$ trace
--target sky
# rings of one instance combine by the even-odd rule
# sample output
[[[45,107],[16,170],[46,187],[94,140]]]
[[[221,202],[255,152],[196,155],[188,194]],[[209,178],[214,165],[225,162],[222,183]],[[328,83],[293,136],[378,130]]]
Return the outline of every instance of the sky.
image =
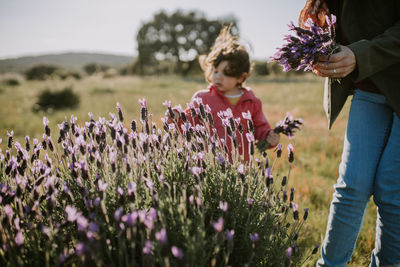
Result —
[[[213,19],[233,15],[238,19],[241,38],[252,47],[250,54],[252,58],[262,60],[272,56],[278,47],[282,46],[284,34],[289,34],[287,24],[291,21],[297,22],[299,12],[304,5],[305,0],[139,0],[15,0],[0,0],[0,59],[31,55],[52,54],[67,52],[83,52],[104,53],[133,56],[137,55],[136,35],[142,24],[151,20],[155,13],[164,10],[171,13],[179,9],[183,11],[197,10],[203,12],[209,19]]]

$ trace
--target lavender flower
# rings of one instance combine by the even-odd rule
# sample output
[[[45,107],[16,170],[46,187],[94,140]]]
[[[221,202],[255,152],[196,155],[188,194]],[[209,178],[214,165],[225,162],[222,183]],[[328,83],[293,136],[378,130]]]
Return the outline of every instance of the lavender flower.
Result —
[[[228,230],[227,228],[226,233],[226,237],[228,241],[232,241],[234,236],[235,232],[232,228],[232,230]]]
[[[212,223],[213,227],[216,232],[222,232],[224,224],[224,220],[221,216],[218,220],[218,221]]]
[[[224,212],[226,212],[228,209],[228,203],[225,201],[222,202],[222,200],[219,204],[219,208]]]
[[[289,113],[287,113],[286,117],[281,121],[278,123],[274,129],[275,134],[276,133],[281,133],[288,136],[290,138],[292,138],[293,137],[296,130],[301,128],[300,127],[303,125],[302,119],[293,119],[293,116]]]
[[[48,117],[43,117],[43,123],[45,127],[45,134],[48,136],[50,136],[50,129],[48,125],[49,121],[47,118]]]
[[[257,243],[255,242],[259,241],[259,237],[258,233],[253,233],[255,234],[250,234],[249,236],[251,241],[254,243]]]
[[[121,103],[117,102],[116,107],[118,111],[119,120],[122,122],[124,120],[120,104]]]
[[[86,250],[86,247],[84,243],[80,242],[76,245],[75,249],[75,253],[78,255],[79,255],[83,254]]]
[[[145,243],[145,245],[143,249],[142,248],[142,253],[146,255],[150,255],[152,252],[152,242],[150,240],[146,240]]]
[[[68,205],[67,206],[65,209],[66,212],[68,217],[68,221],[72,222],[76,220],[80,214],[78,213],[76,208]]]
[[[316,63],[317,63],[320,56],[329,56],[337,51],[339,47],[334,40],[335,38],[334,24],[336,23],[336,18],[333,14],[331,17],[326,17],[328,28],[322,28],[318,26],[309,18],[304,25],[310,29],[305,29],[294,26],[293,21],[288,25],[290,30],[296,33],[296,36],[288,35],[283,39],[287,42],[283,47],[278,49],[278,51],[271,59],[279,62],[282,66],[284,71],[287,72],[291,70],[297,70],[311,71]]]
[[[184,254],[183,253],[181,249],[175,246],[173,246],[171,247],[171,251],[173,255],[173,256],[179,259],[183,259]]]
[[[161,244],[166,244],[167,240],[167,236],[166,229],[164,228],[160,230],[161,231],[155,233],[156,240],[160,241]]]
[[[16,245],[19,246],[23,245],[24,243],[24,237],[21,231],[19,231],[16,235],[14,240],[15,240]]]
[[[255,141],[254,135],[251,133],[246,133],[246,137],[249,143],[251,143]]]
[[[291,164],[294,160],[294,148],[292,144],[288,144],[287,148],[288,152],[288,160]]]

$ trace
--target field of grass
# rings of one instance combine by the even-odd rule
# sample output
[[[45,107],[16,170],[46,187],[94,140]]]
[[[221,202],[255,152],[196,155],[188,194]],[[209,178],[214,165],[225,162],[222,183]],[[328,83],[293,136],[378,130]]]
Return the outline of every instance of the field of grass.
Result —
[[[4,141],[0,146],[5,151],[7,140],[7,131],[14,130],[14,136],[22,143],[25,136],[35,137],[41,140],[43,129],[42,116],[49,118],[53,133],[58,132],[57,124],[61,123],[65,117],[70,118],[73,113],[78,119],[78,125],[88,120],[88,112],[92,112],[95,118],[102,117],[109,118],[109,112],[116,113],[116,102],[120,103],[126,119],[124,123],[128,125],[132,118],[138,118],[140,110],[138,99],[147,98],[149,110],[153,113],[153,120],[159,124],[165,110],[161,103],[165,100],[171,100],[173,104],[181,104],[184,108],[195,91],[206,88],[206,84],[202,78],[184,78],[174,76],[160,77],[119,77],[104,79],[98,76],[93,76],[79,81],[71,80],[62,81],[56,80],[23,82],[20,86],[8,86],[0,83],[0,137]],[[323,80],[312,76],[294,76],[289,78],[277,77],[260,78],[256,77],[250,79],[247,84],[263,102],[263,111],[273,126],[289,112],[295,117],[302,117],[305,125],[292,141],[282,136],[282,144],[286,146],[290,141],[295,147],[295,161],[290,183],[295,189],[295,201],[303,208],[310,208],[309,219],[299,239],[302,246],[312,246],[316,243],[320,244],[324,236],[328,213],[334,185],[338,174],[338,168],[347,118],[349,103],[347,103],[344,110],[335,123],[333,129],[328,132],[326,119],[322,106]],[[36,103],[38,94],[45,89],[60,90],[70,85],[80,97],[79,109],[33,113],[32,109]],[[369,264],[369,256],[374,245],[376,210],[375,205],[371,202],[367,210],[363,229],[360,234],[355,252],[350,266],[365,266]],[[318,254],[305,265],[314,266]]]

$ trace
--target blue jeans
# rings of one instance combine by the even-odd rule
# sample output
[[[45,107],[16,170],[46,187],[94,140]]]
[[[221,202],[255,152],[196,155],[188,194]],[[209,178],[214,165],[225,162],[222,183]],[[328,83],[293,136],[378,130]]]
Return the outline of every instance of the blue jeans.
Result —
[[[382,266],[389,265],[400,266],[400,121],[398,117],[386,102],[386,98],[382,95],[356,90],[352,101],[344,144],[341,162],[339,168],[339,174],[332,200],[325,238],[321,247],[321,258],[317,261],[317,266],[345,266],[350,261],[363,220],[366,208],[371,196],[378,208],[376,227],[376,243],[371,259],[371,266]]]

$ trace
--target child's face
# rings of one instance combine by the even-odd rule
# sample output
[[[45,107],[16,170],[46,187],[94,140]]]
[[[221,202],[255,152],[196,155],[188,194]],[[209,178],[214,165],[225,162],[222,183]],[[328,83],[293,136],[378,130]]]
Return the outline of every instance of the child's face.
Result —
[[[225,75],[224,71],[228,66],[228,61],[221,61],[218,66],[214,69],[212,74],[211,77],[211,81],[213,85],[217,87],[217,89],[227,95],[234,95],[240,93],[240,88],[239,90],[238,84],[243,82],[244,80],[243,75],[240,77],[233,77]]]

